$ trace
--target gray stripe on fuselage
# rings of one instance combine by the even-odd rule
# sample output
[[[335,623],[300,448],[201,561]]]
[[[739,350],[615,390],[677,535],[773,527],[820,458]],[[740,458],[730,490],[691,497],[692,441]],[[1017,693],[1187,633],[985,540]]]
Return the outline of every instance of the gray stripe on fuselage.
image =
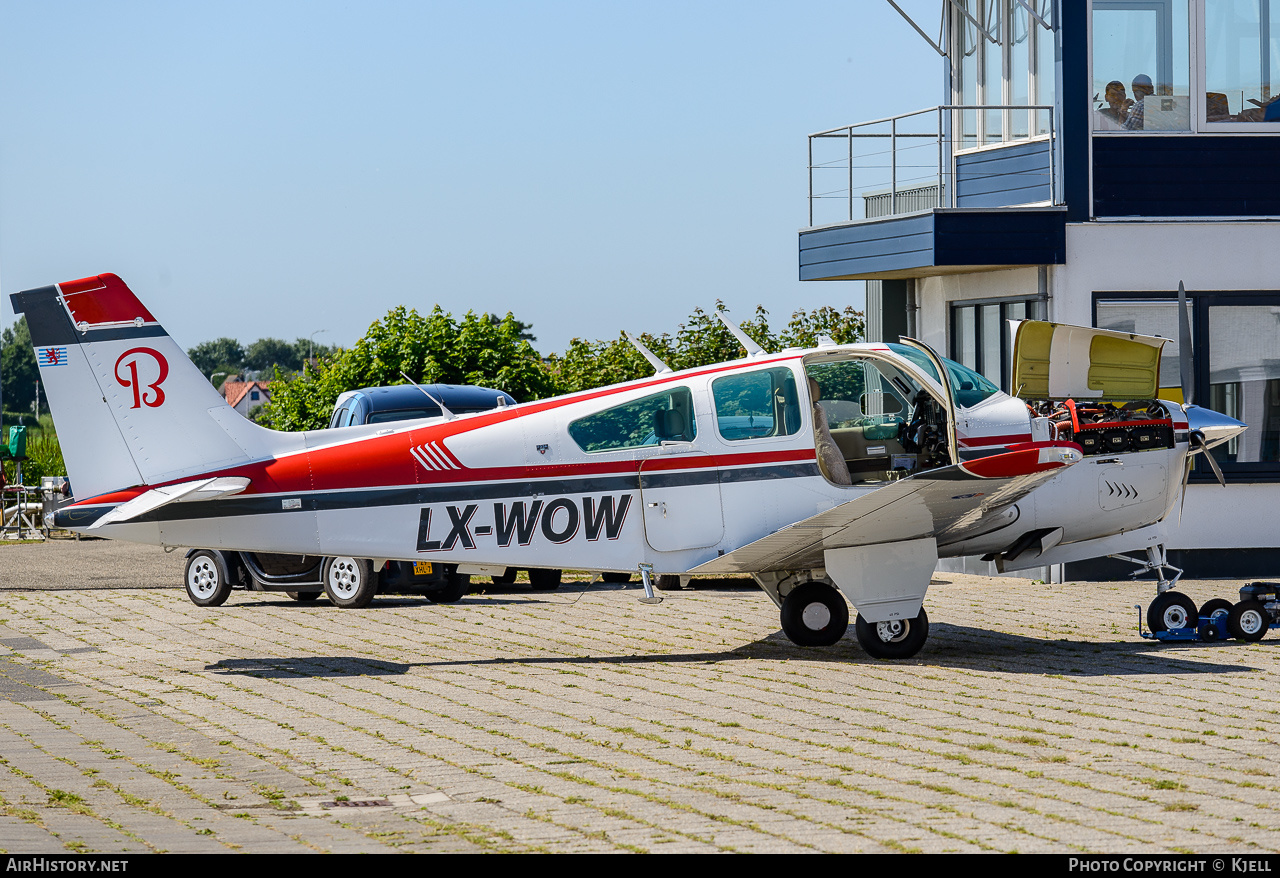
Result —
[[[418,506],[441,503],[592,494],[639,490],[641,484],[636,474],[572,479],[535,481],[529,480],[451,485],[395,487],[262,496],[236,497],[212,501],[169,504],[133,519],[129,523],[156,522],[220,517],[325,511],[393,506]],[[741,482],[819,476],[816,464],[784,464],[776,466],[738,468],[730,470],[700,470],[681,473],[662,473],[664,477],[688,477],[682,481],[663,481],[660,486],[706,484],[719,480],[723,482]],[[87,527],[114,507],[59,509],[54,523],[61,527]],[[282,509],[282,500],[295,498],[301,501],[300,509]],[[645,487],[658,487],[646,477]]]

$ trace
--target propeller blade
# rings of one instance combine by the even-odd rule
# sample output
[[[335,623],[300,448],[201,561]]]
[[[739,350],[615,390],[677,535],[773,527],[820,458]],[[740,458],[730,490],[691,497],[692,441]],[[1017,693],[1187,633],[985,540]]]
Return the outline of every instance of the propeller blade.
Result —
[[[1185,507],[1186,492],[1193,464],[1190,452],[1184,459],[1183,473],[1181,483],[1181,499],[1179,513],[1179,524],[1181,523],[1183,514]]]
[[[1205,460],[1212,470],[1219,484],[1225,487],[1225,479],[1219,465],[1216,460],[1207,449],[1204,453]]]
[[[1192,341],[1190,321],[1187,312],[1187,298],[1183,282],[1179,280],[1178,295],[1179,352],[1180,379],[1184,405],[1194,405],[1194,378],[1192,362]]]
[[[1225,487],[1225,479],[1219,465],[1207,447],[1205,436],[1197,431],[1193,431],[1189,438],[1189,443],[1192,447],[1191,454],[1198,453],[1203,453],[1206,460],[1214,474],[1219,484]]]

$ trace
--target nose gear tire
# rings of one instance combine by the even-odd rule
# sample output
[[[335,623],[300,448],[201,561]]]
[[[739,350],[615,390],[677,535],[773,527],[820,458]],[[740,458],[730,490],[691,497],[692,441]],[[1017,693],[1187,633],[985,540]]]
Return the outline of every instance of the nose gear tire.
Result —
[[[917,618],[909,620],[897,620],[875,623],[867,622],[860,614],[856,619],[855,630],[859,643],[868,654],[875,658],[886,659],[903,659],[912,657],[919,652],[928,637],[929,623],[926,613],[922,606]]]

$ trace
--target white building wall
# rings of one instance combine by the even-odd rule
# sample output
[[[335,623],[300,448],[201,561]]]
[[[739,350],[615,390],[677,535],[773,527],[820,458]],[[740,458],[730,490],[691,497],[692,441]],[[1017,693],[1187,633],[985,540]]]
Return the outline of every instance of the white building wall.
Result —
[[[1280,223],[1267,221],[1217,222],[1093,222],[1066,226],[1066,265],[1051,266],[1048,274],[1049,320],[1092,326],[1093,292],[1176,290],[1181,279],[1189,290],[1280,290],[1280,272],[1276,272],[1271,254],[1280,253]],[[1181,523],[1176,509],[1167,521],[1170,549],[1280,547],[1280,525],[1276,524],[1276,510],[1280,508],[1280,483],[1234,483],[1225,488],[1215,484],[1190,484]],[[1037,268],[1017,269],[931,277],[917,280],[921,339],[941,352],[949,352],[949,304],[964,300],[1033,297],[1038,293]]]

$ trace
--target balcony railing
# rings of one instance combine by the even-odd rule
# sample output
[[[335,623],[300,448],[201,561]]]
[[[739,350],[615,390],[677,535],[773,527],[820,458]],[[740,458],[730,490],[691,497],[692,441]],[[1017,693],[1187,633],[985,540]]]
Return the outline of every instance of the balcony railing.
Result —
[[[809,135],[809,226],[897,215],[936,207],[987,206],[998,204],[1058,203],[1054,143],[1054,107],[1046,105],[945,105],[823,131]],[[1016,157],[998,148],[1025,145]]]

